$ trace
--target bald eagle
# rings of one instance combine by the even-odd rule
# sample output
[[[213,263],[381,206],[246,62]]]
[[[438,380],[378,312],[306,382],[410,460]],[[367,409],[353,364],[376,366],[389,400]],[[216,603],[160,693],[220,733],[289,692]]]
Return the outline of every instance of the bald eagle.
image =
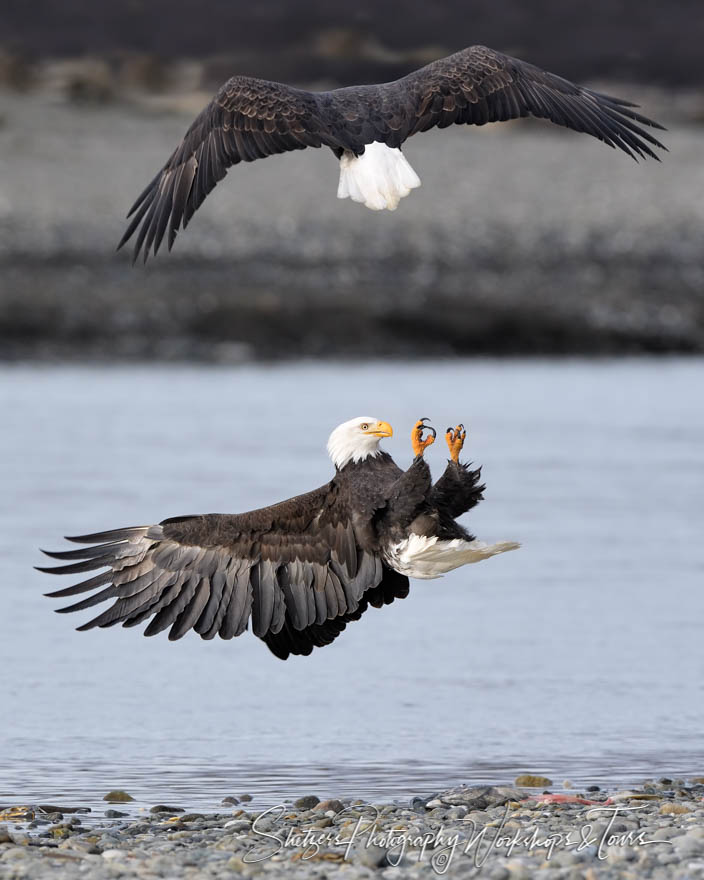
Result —
[[[409,595],[409,577],[436,578],[455,568],[518,547],[513,541],[488,545],[475,539],[455,519],[483,499],[480,471],[458,461],[466,434],[462,424],[445,433],[450,455],[445,472],[433,486],[423,452],[436,436],[423,418],[413,427],[412,442],[415,459],[405,472],[378,445],[393,433],[389,423],[365,416],[342,423],[329,437],[328,450],[336,469],[332,480],[319,488],[271,506],[241,514],[213,514],[170,518],[157,525],[130,527],[67,539],[87,546],[76,550],[44,553],[69,564],[38,569],[53,574],[75,574],[100,569],[107,570],[73,586],[46,595],[61,598],[102,589],[58,612],[80,611],[107,600],[116,601],[78,630],[115,625],[133,626],[151,618],[144,634],[150,636],[169,628],[169,638],[176,641],[192,628],[204,639],[231,639],[249,628],[281,659],[330,644],[350,622],[359,619],[369,606],[379,607]]]
[[[395,210],[400,200],[421,182],[401,152],[401,145],[414,134],[455,124],[482,124],[532,116],[587,133],[635,158],[658,158],[650,147],[665,147],[641,126],[664,127],[632,110],[637,105],[581,87],[532,65],[482,46],[473,46],[428,65],[390,83],[355,86],[317,93],[244,76],[236,76],[225,83],[188,129],[182,141],[127,214],[132,218],[119,244],[118,250],[137,232],[133,253],[135,262],[142,251],[145,262],[151,248],[156,255],[166,232],[169,251],[180,228],[185,228],[200,205],[232,165],[307,147],[329,147],[340,161],[339,198],[350,198],[373,210]]]

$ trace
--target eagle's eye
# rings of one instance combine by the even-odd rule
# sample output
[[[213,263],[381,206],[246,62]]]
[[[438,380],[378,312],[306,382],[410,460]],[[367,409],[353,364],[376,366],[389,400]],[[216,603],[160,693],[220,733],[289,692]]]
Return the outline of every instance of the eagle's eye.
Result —
[[[364,431],[368,430],[369,425],[366,423],[362,423],[361,426],[360,425],[362,431]]]

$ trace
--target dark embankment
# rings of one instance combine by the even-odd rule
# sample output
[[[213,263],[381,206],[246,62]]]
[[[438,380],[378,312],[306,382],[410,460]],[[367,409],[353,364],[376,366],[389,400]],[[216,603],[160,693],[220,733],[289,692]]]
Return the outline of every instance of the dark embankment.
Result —
[[[305,82],[321,79],[344,82],[389,80],[404,73],[414,65],[473,43],[484,43],[531,60],[571,77],[637,81],[678,86],[704,83],[704,16],[697,0],[678,0],[665,4],[635,0],[577,0],[568,4],[554,0],[503,0],[443,1],[430,4],[406,0],[378,3],[373,0],[360,0],[349,6],[312,0],[298,0],[294,3],[264,0],[254,3],[202,0],[196,6],[186,0],[152,0],[148,3],[118,0],[100,6],[99,15],[90,0],[66,0],[62,4],[44,0],[33,3],[5,3],[0,44],[27,58],[90,55],[116,58],[124,52],[143,53],[166,60],[187,57],[212,59],[213,67],[276,79]]]

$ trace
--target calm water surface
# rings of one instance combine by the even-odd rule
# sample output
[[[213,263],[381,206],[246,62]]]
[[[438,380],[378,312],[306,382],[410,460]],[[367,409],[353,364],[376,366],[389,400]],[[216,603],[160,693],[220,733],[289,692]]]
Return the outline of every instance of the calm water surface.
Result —
[[[106,789],[124,787],[142,804],[176,801],[191,808],[214,809],[224,795],[250,791],[261,805],[305,792],[395,798],[460,782],[503,781],[526,769],[577,782],[638,779],[659,773],[704,773],[704,666],[701,629],[704,612],[704,407],[704,360],[636,360],[612,362],[483,361],[411,364],[249,366],[240,368],[3,367],[0,373],[2,498],[0,505],[2,617],[0,621],[0,802],[70,801],[97,806]],[[249,634],[230,642],[204,642],[192,633],[177,644],[120,628],[78,634],[73,629],[83,618],[56,615],[42,593],[59,585],[31,568],[42,562],[37,547],[60,548],[62,535],[151,522],[176,514],[240,511],[272,502],[324,483],[331,470],[323,445],[332,426],[359,413],[390,420],[397,435],[385,445],[401,464],[411,461],[408,433],[417,416],[431,415],[439,432],[461,420],[470,427],[469,454],[484,466],[488,498],[467,520],[481,539],[520,539],[523,549],[455,572],[438,581],[413,582],[410,599],[366,614],[330,647],[282,664]],[[439,444],[428,452],[436,474],[445,464]]]

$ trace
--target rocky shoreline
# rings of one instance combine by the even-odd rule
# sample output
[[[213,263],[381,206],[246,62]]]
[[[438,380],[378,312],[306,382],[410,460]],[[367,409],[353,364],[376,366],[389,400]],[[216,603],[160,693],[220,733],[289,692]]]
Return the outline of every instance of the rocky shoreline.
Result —
[[[98,878],[269,876],[274,877],[422,877],[429,871],[448,877],[486,877],[492,880],[528,880],[534,876],[580,880],[600,878],[704,878],[704,778],[651,780],[628,790],[589,788],[573,791],[569,782],[555,788],[550,779],[523,775],[514,786],[464,786],[402,803],[367,804],[360,800],[320,799],[313,795],[259,809],[248,795],[226,798],[215,813],[189,813],[183,806],[163,805],[137,809],[127,792],[109,792],[103,816],[78,807],[7,805],[0,810],[0,878]]]

